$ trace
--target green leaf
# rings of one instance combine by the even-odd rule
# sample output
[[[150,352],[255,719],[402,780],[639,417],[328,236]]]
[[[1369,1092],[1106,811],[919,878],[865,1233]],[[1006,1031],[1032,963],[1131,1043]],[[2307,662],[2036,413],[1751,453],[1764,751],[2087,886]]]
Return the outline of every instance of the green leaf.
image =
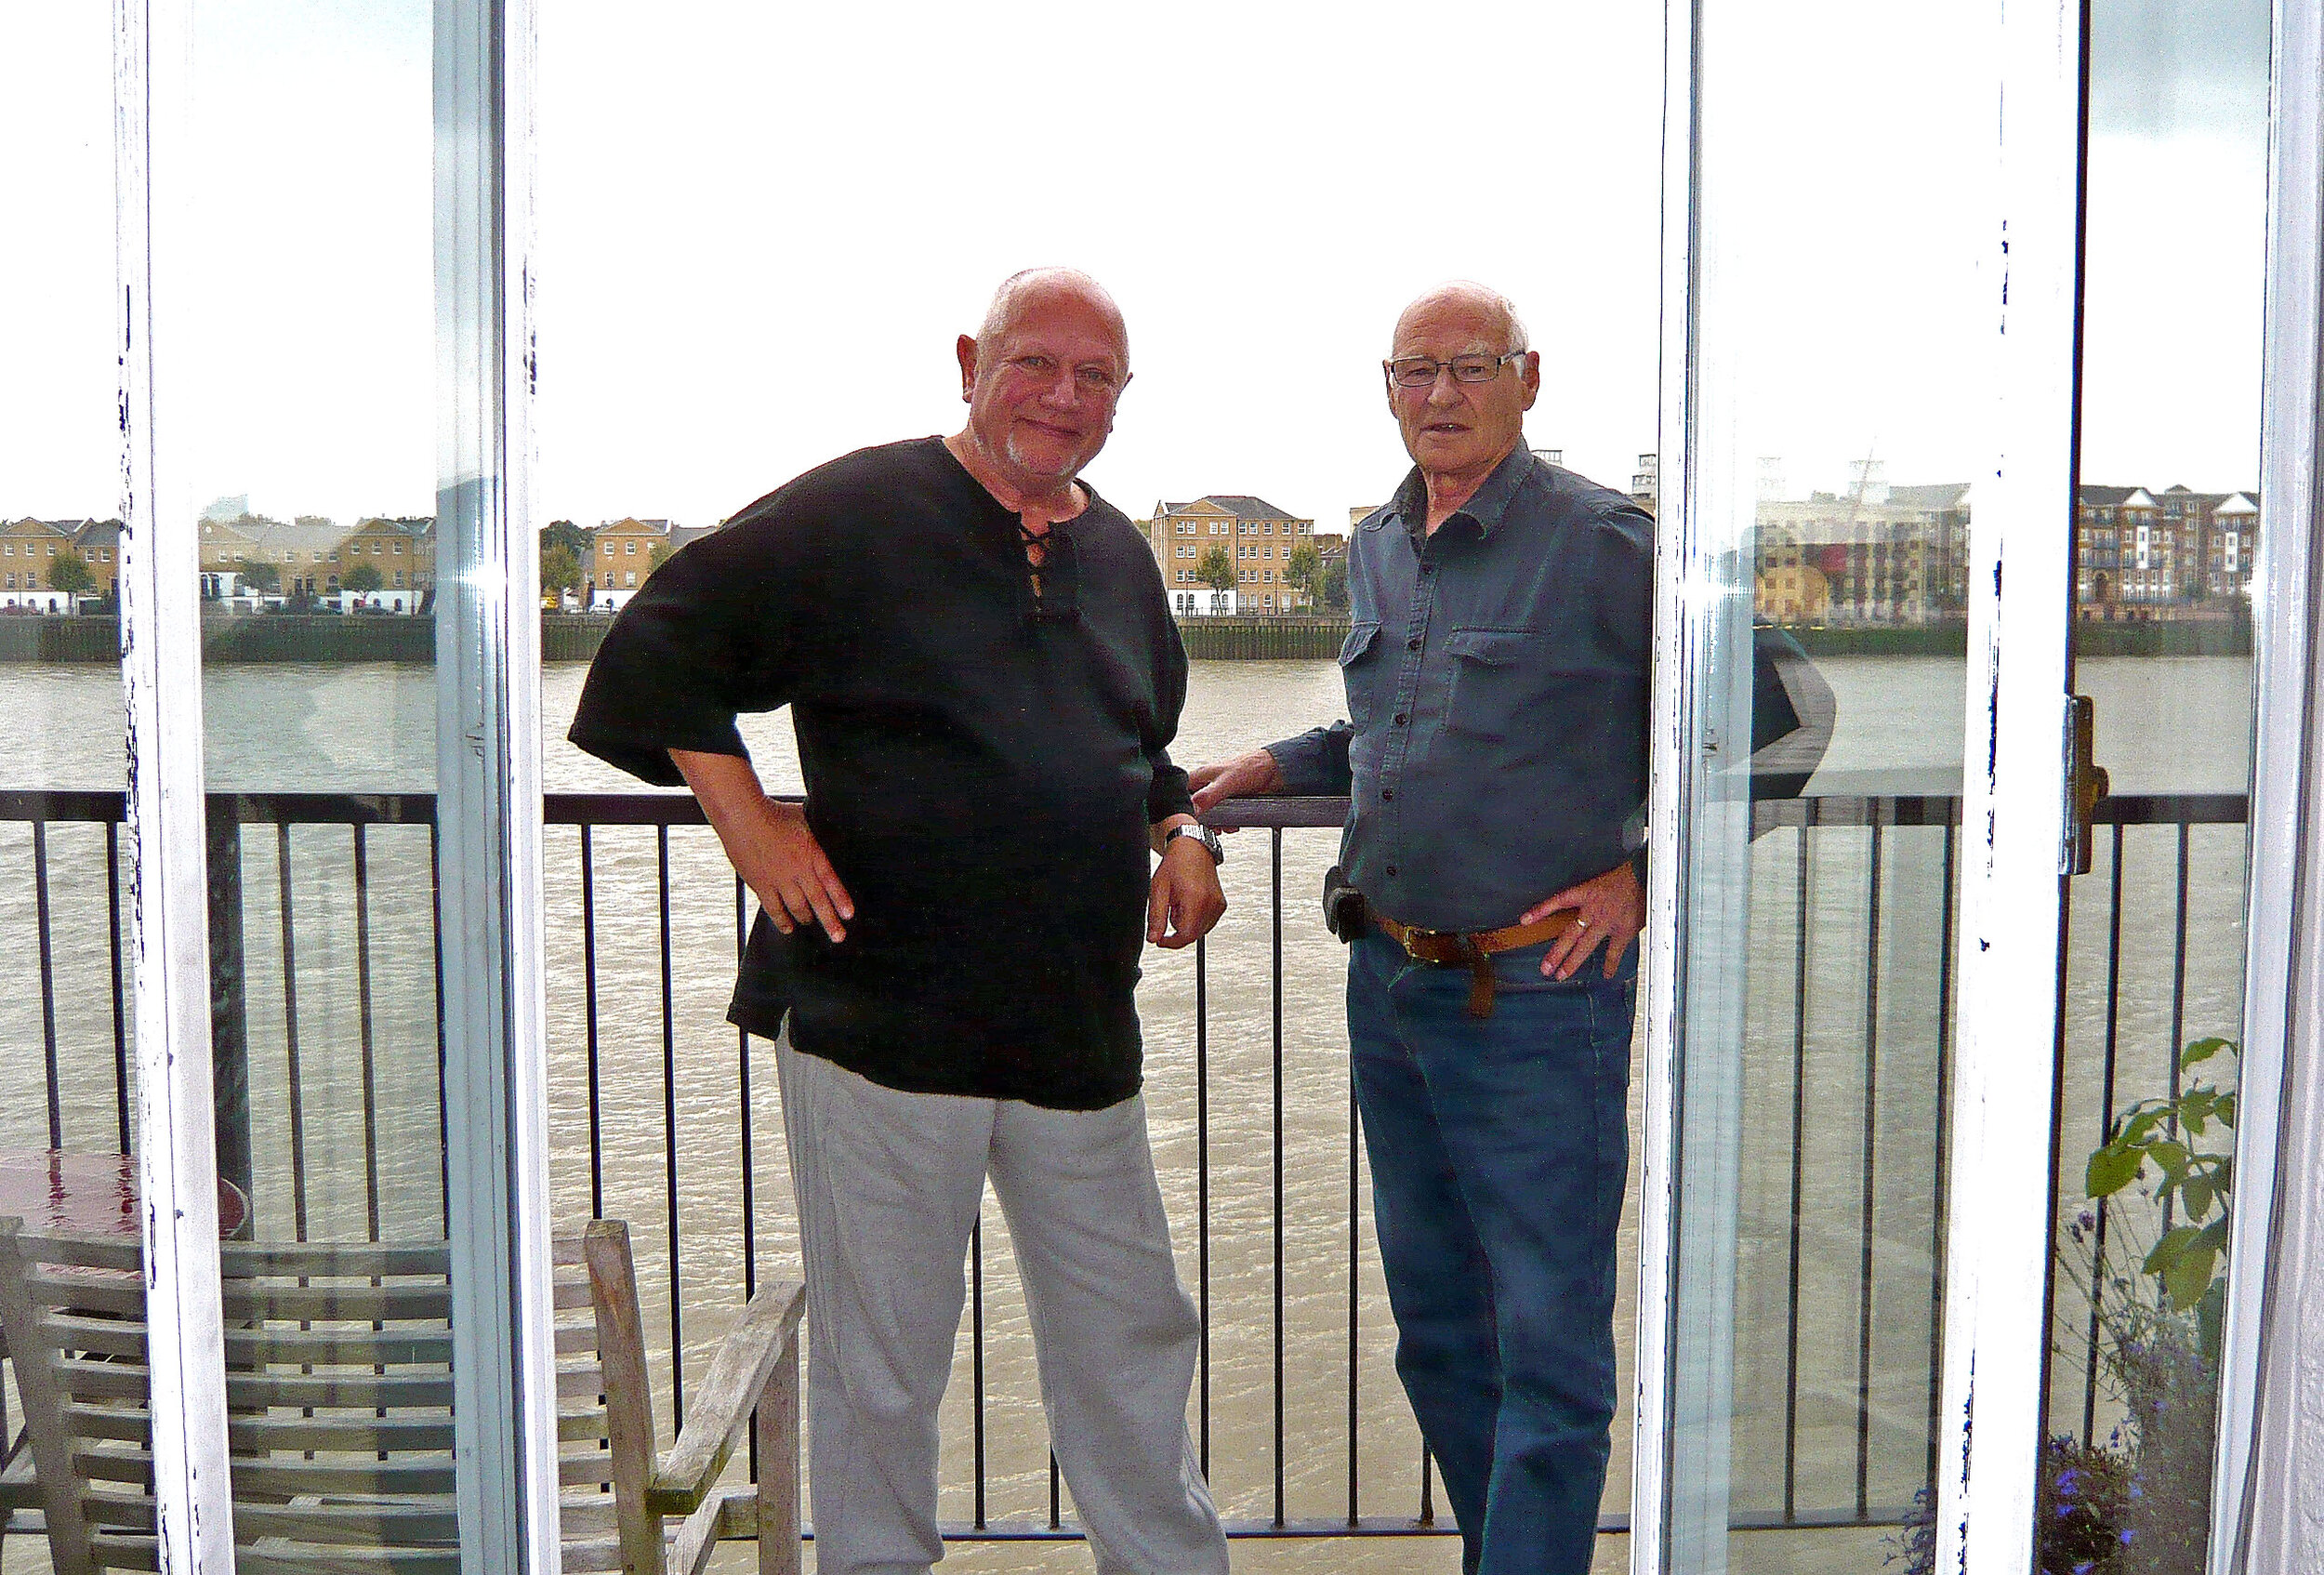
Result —
[[[2143,1169],[2143,1152],[2137,1148],[2110,1144],[2091,1154],[2086,1168],[2085,1195],[2093,1199],[2111,1196],[2120,1191],[2139,1177]]]
[[[2179,1225],[2167,1232],[2159,1238],[2145,1259],[2142,1267],[2148,1275],[2167,1275],[2172,1264],[2186,1251],[2199,1232],[2199,1227],[2188,1225]]]
[[[2218,1037],[2211,1037],[2192,1041],[2183,1052],[2180,1060],[2182,1070],[2189,1068],[2223,1052],[2235,1056],[2238,1049],[2233,1041]]]
[[[2161,1139],[2147,1145],[2147,1157],[2155,1162],[2166,1178],[2166,1186],[2175,1185],[2183,1179],[2188,1167],[2189,1150],[2184,1143],[2170,1139]]]
[[[2220,1120],[2225,1125],[2231,1128],[2235,1126],[2238,1096],[2236,1092],[2229,1092],[2222,1096],[2217,1105],[2216,1108]]]
[[[2208,1174],[2188,1174],[2178,1190],[2187,1217],[2190,1221],[2200,1220],[2210,1210],[2212,1200],[2212,1185]]]
[[[2210,1370],[2217,1371],[2224,1345],[2224,1312],[2225,1283],[2224,1279],[2215,1280],[2204,1293],[2196,1309],[2199,1331],[2199,1347]]]
[[[2164,1286],[2173,1307],[2183,1310],[2194,1307],[2211,1285],[2218,1252],[2214,1246],[2191,1249],[2179,1254],[2162,1271]]]
[[[2142,1101],[2125,1112],[2119,1133],[2113,1141],[2130,1144],[2145,1144],[2164,1122],[2165,1113],[2159,1101]]]

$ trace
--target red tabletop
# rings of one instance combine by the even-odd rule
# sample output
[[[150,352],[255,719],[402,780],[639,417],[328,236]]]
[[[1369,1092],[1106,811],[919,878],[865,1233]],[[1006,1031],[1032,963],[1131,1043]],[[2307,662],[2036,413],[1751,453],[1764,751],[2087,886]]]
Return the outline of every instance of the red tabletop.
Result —
[[[37,1151],[30,1153],[0,1152],[0,1217],[15,1216],[31,1228],[135,1237],[140,1235],[137,1160],[131,1156]],[[241,1230],[247,1216],[247,1200],[238,1187],[221,1178],[218,1184],[218,1225],[220,1238],[231,1238]]]

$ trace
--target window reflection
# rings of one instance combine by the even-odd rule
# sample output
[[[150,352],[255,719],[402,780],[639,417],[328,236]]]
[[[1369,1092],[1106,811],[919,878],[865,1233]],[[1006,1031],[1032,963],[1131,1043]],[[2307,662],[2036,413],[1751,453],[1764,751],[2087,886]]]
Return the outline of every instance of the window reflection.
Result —
[[[2179,8],[2119,0],[2093,8],[2083,441],[2075,506],[2077,689],[2096,701],[2098,761],[2111,772],[2119,824],[2101,827],[2094,872],[2073,885],[2050,1402],[2040,1483],[2046,1553],[2082,1545],[2109,1570],[2201,1571],[2208,1542],[2228,1190],[2244,960],[2245,811],[2252,711],[2251,571],[2255,542],[2269,17],[2266,6],[2238,0]],[[2139,795],[2207,795],[2169,813],[2141,813]]]

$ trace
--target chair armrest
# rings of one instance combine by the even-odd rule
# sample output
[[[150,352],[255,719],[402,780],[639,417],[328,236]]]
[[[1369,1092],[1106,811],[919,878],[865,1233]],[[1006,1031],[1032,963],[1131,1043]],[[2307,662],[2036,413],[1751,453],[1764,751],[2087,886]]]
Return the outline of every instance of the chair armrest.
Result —
[[[690,1408],[680,1436],[654,1473],[646,1496],[648,1509],[663,1515],[687,1515],[698,1508],[718,1480],[779,1361],[794,1341],[805,1308],[804,1286],[796,1282],[784,1282],[760,1289],[721,1343]]]

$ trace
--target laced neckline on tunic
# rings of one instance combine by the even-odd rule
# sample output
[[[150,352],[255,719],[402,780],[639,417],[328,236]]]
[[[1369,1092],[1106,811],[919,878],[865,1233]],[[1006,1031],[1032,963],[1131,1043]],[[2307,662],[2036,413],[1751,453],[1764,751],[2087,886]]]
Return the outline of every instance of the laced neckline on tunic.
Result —
[[[1057,534],[1054,523],[1037,533],[1019,517],[1016,521],[1019,538],[1030,568],[1029,578],[1033,600],[1032,615],[1034,623],[1072,622],[1077,618],[1070,558],[1054,573],[1045,573],[1053,550],[1062,546],[1070,551],[1071,540]],[[1051,580],[1055,580],[1057,594],[1051,597]]]

